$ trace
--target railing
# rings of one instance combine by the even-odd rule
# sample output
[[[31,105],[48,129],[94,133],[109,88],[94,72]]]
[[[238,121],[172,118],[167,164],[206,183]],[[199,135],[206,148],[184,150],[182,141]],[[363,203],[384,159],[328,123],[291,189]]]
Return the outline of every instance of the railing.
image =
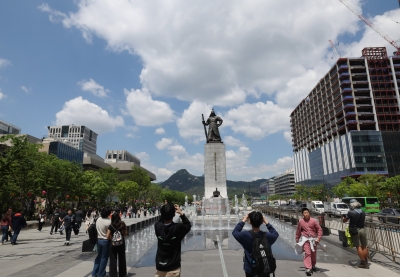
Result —
[[[393,262],[400,257],[400,224],[390,223],[383,223],[391,220],[400,223],[400,219],[398,217],[377,215],[378,214],[366,214],[365,223],[364,225],[366,230],[369,250],[370,250],[370,254],[379,253],[392,257]],[[258,206],[256,210],[286,222],[290,222],[294,225],[297,225],[302,216],[300,211],[290,210],[285,210],[279,207],[262,206]],[[328,235],[333,230],[338,232],[339,237],[341,237],[340,233],[343,233],[349,224],[342,222],[341,218],[333,218],[329,217],[324,214],[320,214],[316,219],[320,221],[320,225],[322,221],[322,226],[331,230],[326,234]],[[313,213],[313,217],[317,217],[317,215]]]

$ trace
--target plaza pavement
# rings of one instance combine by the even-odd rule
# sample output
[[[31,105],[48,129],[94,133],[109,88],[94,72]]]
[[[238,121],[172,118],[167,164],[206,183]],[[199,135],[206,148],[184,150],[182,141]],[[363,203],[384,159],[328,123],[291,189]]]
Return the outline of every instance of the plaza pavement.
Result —
[[[24,230],[19,234],[18,245],[13,246],[8,243],[0,246],[0,276],[23,277],[27,276],[54,277],[73,277],[90,276],[96,253],[81,253],[82,241],[87,239],[83,225],[78,236],[72,235],[70,246],[64,246],[65,235],[49,235],[50,226],[45,226],[41,233],[35,229]],[[325,257],[322,251],[318,251],[318,260],[317,267],[322,270],[312,275],[319,277],[342,277],[380,276],[390,277],[400,276],[400,271],[372,262],[369,270],[357,268],[358,258],[353,249],[344,249],[339,245],[337,237],[330,236],[323,239],[323,243],[327,245],[328,253]],[[191,251],[182,253],[182,277],[224,276],[223,267],[218,249],[213,250]],[[243,260],[243,250],[222,250],[227,276],[232,277],[244,276],[242,258]],[[287,260],[280,258],[277,262],[276,276],[305,276],[303,265],[300,257],[296,260]],[[154,261],[152,265],[128,268],[129,276],[154,276],[155,270]],[[126,219],[126,223],[142,221],[142,219]],[[277,243],[286,243],[282,238]],[[290,249],[292,246],[285,245]]]

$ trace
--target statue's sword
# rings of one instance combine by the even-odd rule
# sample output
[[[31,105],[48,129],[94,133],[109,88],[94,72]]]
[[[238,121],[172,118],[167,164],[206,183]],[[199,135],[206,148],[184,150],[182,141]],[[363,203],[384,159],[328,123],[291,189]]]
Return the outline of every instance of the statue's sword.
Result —
[[[204,130],[205,131],[205,135],[207,143],[208,143],[208,139],[206,130],[206,126],[203,124]],[[203,113],[202,116],[202,121],[205,122]]]

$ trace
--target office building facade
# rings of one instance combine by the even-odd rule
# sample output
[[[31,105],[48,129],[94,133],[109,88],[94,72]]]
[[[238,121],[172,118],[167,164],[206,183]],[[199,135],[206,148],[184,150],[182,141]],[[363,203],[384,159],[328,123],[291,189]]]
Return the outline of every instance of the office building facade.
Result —
[[[105,158],[105,162],[108,163],[127,162],[131,162],[136,164],[140,166],[140,159],[125,150],[107,150],[106,153]]]
[[[15,134],[15,135],[20,134],[21,134],[21,129],[15,126],[4,121],[0,120],[0,135]]]
[[[264,182],[260,184],[259,192],[261,196],[270,196],[275,195],[275,188],[274,181],[274,177],[273,177]]]
[[[379,174],[393,176],[399,172],[400,160],[400,114],[399,110],[400,56],[388,57],[386,48],[378,47],[363,49],[361,58],[340,58],[330,70],[291,114],[291,126],[294,157],[295,178],[297,183],[309,185],[317,185],[323,183],[329,186],[337,185],[345,176],[358,177],[366,173]]]
[[[295,185],[295,181],[294,170],[292,169],[288,169],[282,174],[274,177],[274,187],[275,191],[274,194],[277,195],[283,195],[288,196],[292,195],[296,192]]]
[[[86,126],[65,125],[63,126],[48,126],[48,138],[56,138],[61,139],[70,143],[77,149],[89,153],[96,154],[97,146],[97,138],[98,134],[94,132]]]
[[[83,163],[84,152],[80,150],[75,148],[72,144],[66,141],[61,140],[63,139],[45,138],[47,139],[43,139],[42,143],[43,147],[38,151],[43,152],[45,152],[49,154],[52,154],[56,156],[60,159],[62,159],[77,163],[82,165]]]

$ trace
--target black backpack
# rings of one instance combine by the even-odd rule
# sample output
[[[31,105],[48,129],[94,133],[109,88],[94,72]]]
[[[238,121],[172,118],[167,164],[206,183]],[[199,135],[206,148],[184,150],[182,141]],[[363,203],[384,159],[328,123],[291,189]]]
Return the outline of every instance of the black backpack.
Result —
[[[252,260],[252,265],[253,275],[259,277],[269,276],[270,273],[274,273],[276,269],[276,261],[272,253],[271,248],[266,237],[264,232],[260,231],[257,235],[254,231],[249,231],[253,237]]]
[[[95,218],[93,222],[89,227],[88,230],[89,238],[90,242],[93,247],[96,245],[97,241],[98,235],[96,227],[96,223],[98,218]]]

